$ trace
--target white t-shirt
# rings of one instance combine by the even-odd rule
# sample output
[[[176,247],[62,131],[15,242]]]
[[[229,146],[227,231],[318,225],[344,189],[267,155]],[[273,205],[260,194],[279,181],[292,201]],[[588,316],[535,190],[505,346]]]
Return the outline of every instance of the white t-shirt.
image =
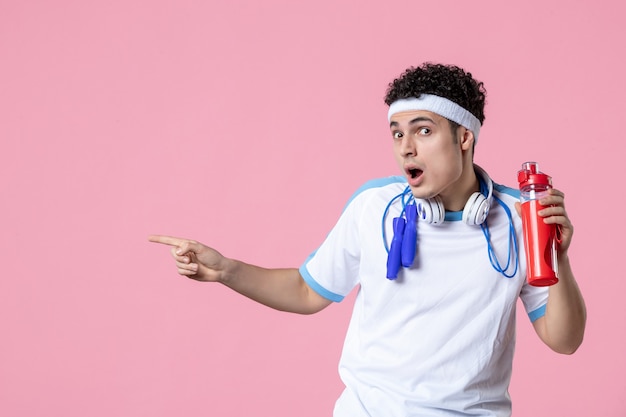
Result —
[[[322,245],[301,266],[300,271],[307,283],[321,295],[333,301],[341,301],[355,286],[359,287],[339,366],[340,375],[346,387],[335,407],[334,417],[387,416],[510,416],[511,405],[508,393],[515,341],[515,316],[517,300],[520,296],[531,321],[544,315],[548,294],[546,288],[531,287],[525,281],[525,259],[520,219],[513,206],[519,195],[518,191],[495,184],[493,194],[509,207],[517,238],[519,257],[517,275],[507,278],[495,270],[489,259],[486,237],[479,226],[469,226],[461,221],[461,212],[447,212],[444,224],[434,226],[418,220],[418,248],[413,267],[401,269],[396,280],[386,279],[387,252],[382,238],[382,218],[388,203],[408,185],[401,176],[368,182],[355,194]],[[493,200],[487,221],[492,246],[501,265],[505,265],[509,253],[511,220],[501,205]],[[398,201],[389,208],[385,223],[388,244],[392,236],[392,219],[402,211],[402,203]]]

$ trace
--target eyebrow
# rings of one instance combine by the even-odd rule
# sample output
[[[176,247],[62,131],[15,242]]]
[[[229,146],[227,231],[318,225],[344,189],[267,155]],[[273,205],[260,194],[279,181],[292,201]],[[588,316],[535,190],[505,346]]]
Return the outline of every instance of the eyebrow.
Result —
[[[423,121],[429,122],[433,124],[436,124],[434,120],[430,118],[423,116],[419,116],[409,121],[409,125],[411,125],[420,122],[425,122]],[[391,121],[393,122],[390,122],[390,127],[395,127],[399,126],[399,123],[395,121]]]

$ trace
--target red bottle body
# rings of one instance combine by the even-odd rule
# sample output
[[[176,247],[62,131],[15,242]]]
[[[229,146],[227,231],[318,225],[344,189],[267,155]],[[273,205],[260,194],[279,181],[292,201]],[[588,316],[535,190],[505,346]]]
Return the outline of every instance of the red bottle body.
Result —
[[[521,205],[524,241],[526,257],[528,283],[534,286],[549,286],[558,282],[558,274],[556,229],[555,225],[546,224],[537,212],[544,208],[538,200],[548,194],[548,190],[552,188],[551,177],[539,171],[537,164],[533,162],[525,162],[518,174],[521,196]]]

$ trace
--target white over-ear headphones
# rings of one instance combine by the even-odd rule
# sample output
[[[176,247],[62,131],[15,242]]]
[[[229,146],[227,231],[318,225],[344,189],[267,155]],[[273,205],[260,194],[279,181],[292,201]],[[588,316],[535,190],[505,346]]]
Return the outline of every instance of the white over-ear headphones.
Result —
[[[485,171],[477,165],[474,165],[475,171],[477,173],[480,185],[480,192],[474,192],[467,201],[462,214],[462,221],[469,225],[480,225],[486,220],[492,201],[493,185],[491,180]],[[434,225],[438,225],[443,223],[445,218],[445,208],[442,201],[439,196],[428,199],[416,199],[416,203],[418,207],[418,214],[421,220]]]

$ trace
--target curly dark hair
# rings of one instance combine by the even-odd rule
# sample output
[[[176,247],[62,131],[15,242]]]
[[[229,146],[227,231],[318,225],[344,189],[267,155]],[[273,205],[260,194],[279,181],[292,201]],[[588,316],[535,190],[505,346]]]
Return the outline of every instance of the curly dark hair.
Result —
[[[396,100],[413,97],[418,97],[422,94],[431,94],[447,98],[464,108],[477,117],[481,124],[485,121],[484,109],[486,98],[486,91],[482,82],[475,80],[470,73],[457,66],[429,63],[425,63],[418,67],[412,67],[408,69],[399,77],[389,84],[385,97],[385,104],[390,105]]]

